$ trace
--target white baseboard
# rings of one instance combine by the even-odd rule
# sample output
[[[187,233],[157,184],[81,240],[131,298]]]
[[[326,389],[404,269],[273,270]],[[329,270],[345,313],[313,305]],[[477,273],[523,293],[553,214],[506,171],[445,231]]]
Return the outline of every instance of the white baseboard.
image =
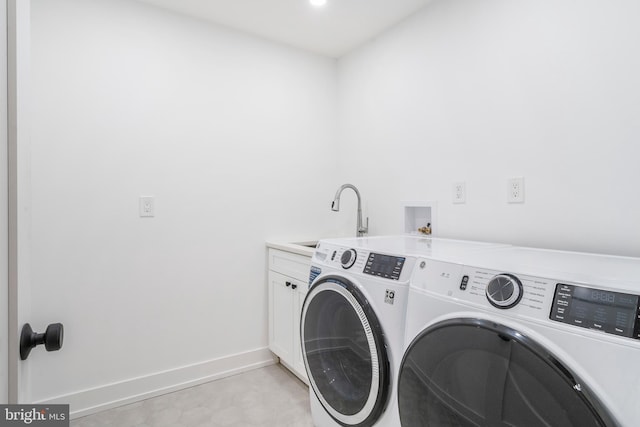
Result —
[[[152,374],[55,397],[38,402],[36,404],[70,404],[70,417],[74,419],[112,408],[198,385],[211,381],[277,363],[277,359],[266,347],[251,351]]]

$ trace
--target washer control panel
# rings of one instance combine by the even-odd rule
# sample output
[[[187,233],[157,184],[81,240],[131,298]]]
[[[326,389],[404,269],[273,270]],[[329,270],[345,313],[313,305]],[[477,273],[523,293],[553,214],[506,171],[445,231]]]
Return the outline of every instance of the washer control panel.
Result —
[[[395,280],[399,280],[406,258],[402,257],[386,255],[371,252],[369,256],[364,268],[363,273],[388,279]]]
[[[585,328],[598,330],[608,333],[636,339],[640,339],[640,296],[636,295],[568,284],[558,283],[555,290],[555,295],[549,319],[560,322]]]
[[[314,275],[312,280],[320,274],[328,271],[322,267],[330,267],[354,275],[361,275],[372,278],[391,280],[399,282],[408,282],[416,262],[416,257],[395,255],[378,251],[372,251],[362,247],[347,247],[333,244],[329,242],[321,241],[315,251],[312,260],[319,272]]]
[[[340,260],[341,264],[344,269],[348,269],[352,267],[355,263],[357,259],[357,253],[355,249],[346,249],[342,254],[340,258]]]

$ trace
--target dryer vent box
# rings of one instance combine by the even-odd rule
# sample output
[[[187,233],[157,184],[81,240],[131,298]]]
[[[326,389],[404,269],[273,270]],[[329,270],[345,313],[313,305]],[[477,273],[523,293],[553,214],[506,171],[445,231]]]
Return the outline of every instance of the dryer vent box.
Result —
[[[412,201],[410,202],[404,202],[404,233],[417,235],[428,236],[426,235],[435,236],[437,233],[436,210],[437,206],[435,202],[425,201],[427,202]]]

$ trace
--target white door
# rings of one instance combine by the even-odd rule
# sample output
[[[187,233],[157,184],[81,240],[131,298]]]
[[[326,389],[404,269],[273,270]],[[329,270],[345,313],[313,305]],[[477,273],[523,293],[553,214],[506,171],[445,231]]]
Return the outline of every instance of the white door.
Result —
[[[9,369],[2,369],[2,401],[12,403],[30,402],[29,381],[29,362],[19,360],[19,333],[22,326],[30,317],[30,291],[28,263],[29,255],[28,237],[29,223],[29,127],[28,120],[29,104],[30,0],[0,0],[3,39],[1,78],[6,102],[0,112],[0,127],[4,131],[0,140],[0,162],[3,166],[0,172],[0,224],[3,231],[0,240],[0,282],[2,305],[2,327],[9,334],[2,334],[0,362]]]
[[[0,330],[3,331],[0,335],[0,403],[8,402],[8,352],[7,348],[9,341],[7,335],[4,331],[8,331],[8,279],[7,264],[8,256],[7,252],[8,242],[7,228],[8,224],[7,213],[8,209],[7,204],[7,104],[7,27],[6,0],[0,0],[0,120],[0,223],[1,227],[0,236]]]

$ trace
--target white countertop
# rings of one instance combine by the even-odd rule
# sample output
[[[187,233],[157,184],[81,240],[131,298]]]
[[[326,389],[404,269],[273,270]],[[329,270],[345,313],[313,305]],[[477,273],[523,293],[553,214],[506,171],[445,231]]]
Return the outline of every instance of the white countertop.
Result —
[[[293,242],[289,242],[267,241],[266,244],[267,247],[297,254],[309,257],[312,257],[315,250],[315,245],[318,241]]]

